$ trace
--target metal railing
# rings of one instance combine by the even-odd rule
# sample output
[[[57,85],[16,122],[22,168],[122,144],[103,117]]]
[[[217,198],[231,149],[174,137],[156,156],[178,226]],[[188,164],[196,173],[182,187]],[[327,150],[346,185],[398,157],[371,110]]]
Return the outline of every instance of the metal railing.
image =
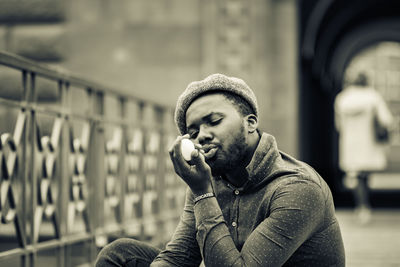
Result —
[[[40,64],[12,54],[0,52],[0,215],[0,266],[91,266],[100,247],[117,236],[129,236],[159,244],[167,240],[175,226],[183,204],[185,187],[175,174],[166,150],[171,141],[175,139],[176,131],[173,122],[173,109],[153,101],[138,98],[80,78],[58,69]]]

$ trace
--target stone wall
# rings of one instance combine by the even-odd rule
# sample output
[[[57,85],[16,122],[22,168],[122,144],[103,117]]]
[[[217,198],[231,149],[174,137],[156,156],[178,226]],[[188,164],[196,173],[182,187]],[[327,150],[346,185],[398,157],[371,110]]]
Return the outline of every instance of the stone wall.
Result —
[[[269,86],[269,95],[270,101],[268,113],[268,125],[270,125],[271,133],[275,135],[282,150],[294,155],[298,155],[298,123],[299,119],[298,108],[298,93],[299,89],[298,80],[298,73],[297,28],[297,18],[296,1],[292,0],[283,0],[279,1],[271,1],[268,25],[270,33],[268,34],[269,44],[269,49],[265,60],[268,62],[267,70],[269,74],[270,81]]]
[[[184,89],[189,81],[200,78],[201,58],[201,49],[200,0],[151,0],[120,1],[106,0],[102,1],[94,0],[70,0],[69,5],[69,11],[67,15],[70,44],[70,54],[65,63],[66,67],[83,74],[89,78],[133,93],[139,96],[151,99],[156,99],[169,105],[174,105],[179,92]]]
[[[244,78],[257,94],[260,104],[260,128],[275,135],[282,150],[297,155],[298,137],[297,123],[298,119],[297,104],[298,97],[297,70],[297,53],[296,49],[297,35],[296,0],[228,0],[224,1],[212,0],[50,0],[0,0],[0,48],[46,63],[63,67],[83,77],[124,91],[128,91],[146,99],[155,99],[168,105],[174,106],[176,99],[189,82],[200,79],[213,72],[220,72]],[[7,86],[7,94],[13,91],[18,91],[17,81]],[[0,80],[4,73],[0,67]]]

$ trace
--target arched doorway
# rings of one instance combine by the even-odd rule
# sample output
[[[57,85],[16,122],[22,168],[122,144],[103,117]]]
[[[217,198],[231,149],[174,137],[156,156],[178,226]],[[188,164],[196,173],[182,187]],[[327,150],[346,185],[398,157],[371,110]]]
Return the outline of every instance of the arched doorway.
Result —
[[[342,180],[343,175],[338,167],[338,136],[334,126],[333,102],[336,95],[342,88],[343,76],[347,66],[358,53],[381,42],[400,42],[400,16],[396,13],[400,6],[399,1],[379,1],[375,0],[355,1],[305,1],[299,1],[300,19],[300,100],[300,119],[299,123],[300,135],[300,150],[301,158],[316,168],[323,176],[331,187],[337,205],[352,205],[352,195],[343,186]],[[398,192],[386,192],[375,197],[379,203],[392,203],[395,198],[398,204],[400,198]]]

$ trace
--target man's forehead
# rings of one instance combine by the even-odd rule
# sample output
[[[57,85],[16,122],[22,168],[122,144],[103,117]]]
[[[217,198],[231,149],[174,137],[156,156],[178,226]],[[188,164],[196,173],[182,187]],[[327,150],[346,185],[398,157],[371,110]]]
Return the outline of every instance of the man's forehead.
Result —
[[[218,114],[231,113],[235,110],[232,103],[225,98],[222,94],[216,94],[212,95],[205,95],[200,98],[200,97],[191,103],[186,112],[186,123],[196,120],[200,119],[200,120],[208,118],[214,114]]]

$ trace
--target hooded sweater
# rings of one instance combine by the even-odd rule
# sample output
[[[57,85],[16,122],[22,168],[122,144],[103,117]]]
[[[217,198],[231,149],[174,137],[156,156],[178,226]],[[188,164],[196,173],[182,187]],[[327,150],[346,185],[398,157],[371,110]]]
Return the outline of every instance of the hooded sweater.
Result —
[[[274,136],[263,133],[251,161],[247,167],[248,180],[241,188],[236,188],[221,177],[213,177],[212,184],[216,197],[206,198],[194,204],[194,194],[188,188],[183,214],[174,235],[164,250],[156,258],[151,266],[199,266],[200,262],[204,261],[205,266],[345,266],[345,253],[339,225],[336,218],[332,195],[328,185],[312,167],[278,150]]]

